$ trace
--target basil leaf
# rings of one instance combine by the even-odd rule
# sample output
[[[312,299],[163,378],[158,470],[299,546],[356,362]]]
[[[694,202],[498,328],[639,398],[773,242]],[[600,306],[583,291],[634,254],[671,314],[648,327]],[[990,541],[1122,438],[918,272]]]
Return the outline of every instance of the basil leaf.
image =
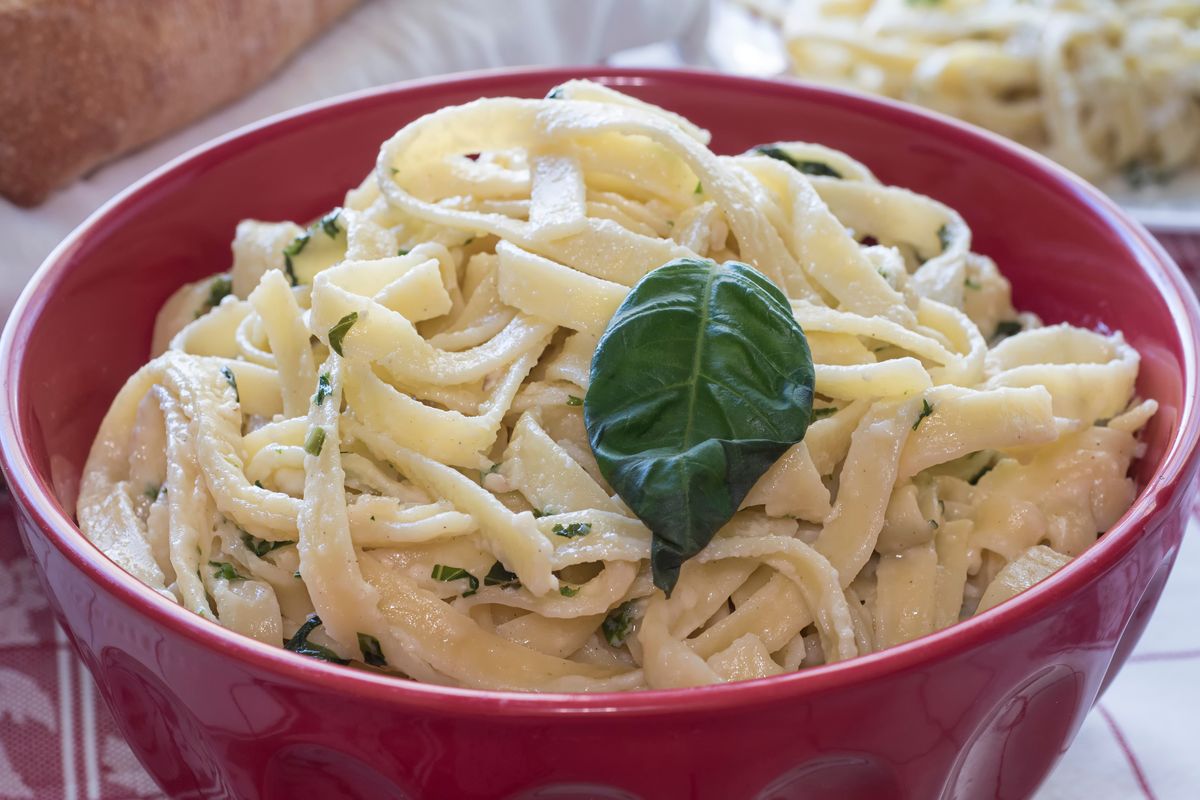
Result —
[[[1003,320],[998,322],[993,336],[992,342],[994,343],[1011,336],[1021,333],[1025,329],[1020,321],[1012,320]]]
[[[485,586],[498,586],[502,588],[506,588],[511,587],[516,588],[521,586],[516,574],[507,570],[500,561],[496,561],[485,576],[483,581]]]
[[[478,579],[464,568],[438,564],[434,564],[430,577],[435,580],[446,582],[462,579],[467,579],[469,590],[462,593],[463,598],[476,594],[480,584]]]
[[[318,615],[312,613],[296,632],[292,638],[284,641],[284,649],[303,655],[338,664],[344,665],[349,663],[348,659],[343,659],[327,647],[308,641],[308,636],[323,623]]]
[[[912,430],[916,431],[923,419],[931,415],[935,408],[929,403],[927,399],[922,398],[922,408],[912,426]]]
[[[559,586],[560,595],[566,597],[573,597],[579,593],[579,587],[574,587],[564,584]]]
[[[332,390],[329,373],[320,373],[318,380],[317,389],[313,399],[313,404],[318,406],[322,404],[327,397],[331,394]]]
[[[651,558],[654,583],[669,594],[683,562],[704,548],[719,528],[730,519],[758,478],[791,446],[803,438],[811,418],[814,372],[808,344],[784,294],[762,275],[744,263],[681,259],[652,271],[634,286],[611,320],[593,355],[590,386],[584,405],[585,424],[600,470],[612,487],[653,532]]]
[[[815,176],[838,178],[844,177],[839,172],[823,162],[801,159],[797,159],[777,145],[760,145],[753,148],[752,152],[782,161],[805,174]]]
[[[214,568],[214,577],[223,579],[230,582],[246,580],[246,577],[238,573],[233,565],[227,562],[209,561],[209,565]]]
[[[383,655],[381,645],[376,637],[361,632],[357,634],[357,641],[365,663],[372,666],[381,667],[386,667],[387,663],[386,659]]]
[[[235,401],[240,403],[240,394],[235,375],[230,367],[226,366],[221,368],[221,372],[224,377],[233,390],[235,397]]]
[[[937,235],[941,248],[941,252],[944,253],[951,243],[950,233],[947,225],[943,224],[938,228]]]
[[[209,287],[209,293],[199,309],[196,311],[194,316],[198,318],[202,316],[219,305],[224,297],[232,293],[232,282],[230,276],[222,275],[213,279]]]
[[[353,312],[341,318],[329,331],[328,335],[330,348],[339,356],[343,355],[342,345],[345,337],[353,325],[357,322],[358,316],[358,312]]]
[[[588,534],[592,527],[591,523],[570,523],[565,525],[561,524],[555,524],[552,528],[552,532],[556,535],[568,538],[580,537]]]
[[[623,645],[635,621],[634,616],[634,601],[629,601],[618,607],[608,614],[602,624],[602,631],[607,642],[614,647],[619,647]]]
[[[297,543],[292,541],[274,541],[259,539],[243,531],[242,540],[249,550],[254,553],[257,557],[261,558],[271,551]]]

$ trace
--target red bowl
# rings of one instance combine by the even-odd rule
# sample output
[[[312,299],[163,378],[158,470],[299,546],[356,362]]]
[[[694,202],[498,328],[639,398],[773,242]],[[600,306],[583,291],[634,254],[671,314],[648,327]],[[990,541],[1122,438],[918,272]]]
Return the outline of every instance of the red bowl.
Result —
[[[1181,274],[1150,236],[1099,193],[1049,162],[979,130],[899,104],[823,88],[692,72],[601,70],[505,72],[407,84],[324,103],[253,126],[183,157],[145,179],[97,212],[51,255],[23,295],[0,343],[6,385],[0,399],[0,446],[23,537],[59,618],[137,755],[166,791],[181,797],[294,798],[789,798],[858,800],[1027,797],[1047,774],[1144,629],[1172,565],[1191,504],[1197,461],[1197,303]],[[228,267],[233,229],[241,218],[305,219],[328,209],[371,168],[379,143],[404,123],[439,107],[489,95],[540,96],[562,79],[589,75],[681,113],[712,131],[717,152],[735,153],[762,141],[804,139],[836,146],[869,165],[883,181],[913,188],[955,207],[972,227],[977,249],[995,258],[1012,282],[1017,304],[1050,320],[1121,329],[1143,357],[1138,390],[1161,403],[1134,473],[1144,488],[1132,508],[1100,542],[1052,578],[978,618],[881,653],[785,676],[713,687],[616,695],[530,695],[439,688],[328,665],[245,639],[169,603],[124,573],[82,538],[72,520],[75,486],[99,420],[123,380],[146,360],[155,311],[177,286]]]

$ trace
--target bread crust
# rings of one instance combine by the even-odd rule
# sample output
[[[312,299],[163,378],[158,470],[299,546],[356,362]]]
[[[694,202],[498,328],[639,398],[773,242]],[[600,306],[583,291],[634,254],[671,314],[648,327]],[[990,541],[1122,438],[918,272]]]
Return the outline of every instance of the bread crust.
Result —
[[[308,41],[355,4],[357,0],[13,0],[0,0],[0,157],[0,194],[22,206],[38,205],[54,189],[72,181],[98,165],[172,131],[254,88]]]

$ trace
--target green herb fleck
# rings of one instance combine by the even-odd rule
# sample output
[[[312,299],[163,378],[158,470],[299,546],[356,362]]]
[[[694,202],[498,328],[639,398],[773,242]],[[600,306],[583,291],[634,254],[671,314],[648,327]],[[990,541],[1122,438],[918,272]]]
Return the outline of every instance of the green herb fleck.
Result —
[[[229,366],[221,367],[221,373],[224,377],[234,392],[235,397],[235,401],[240,403],[240,394],[235,375]]]
[[[460,567],[455,567],[439,564],[435,564],[432,570],[431,577],[435,580],[446,582],[464,579],[468,582],[469,590],[462,594],[463,597],[468,597],[476,593],[479,587],[479,580],[473,575],[466,570]]]
[[[923,419],[929,416],[933,413],[934,407],[927,401],[929,400],[922,398],[922,408],[916,420],[912,426],[912,430],[916,431]]]
[[[1126,164],[1122,169],[1122,175],[1127,184],[1134,189],[1140,189],[1148,186],[1165,184],[1174,178],[1174,173],[1155,166],[1147,161],[1135,159]]]
[[[240,575],[231,563],[225,562],[209,561],[209,565],[214,568],[213,576],[230,582],[237,581],[246,580],[245,576]]]
[[[470,245],[475,241],[475,237],[473,236],[468,238],[468,239],[464,241],[462,246],[465,247]]]
[[[358,312],[351,312],[339,320],[329,331],[328,335],[330,348],[339,356],[343,356],[343,342],[346,335],[353,326],[358,321]]]
[[[262,481],[256,480],[253,485],[258,488],[261,489],[265,489],[265,488],[261,482]]]
[[[968,483],[973,486],[978,484],[981,478],[989,472],[995,467],[995,463],[989,463],[983,467],[974,475],[968,479]]]
[[[928,519],[929,526],[934,529],[938,529],[939,528],[939,524],[934,520],[930,519],[929,521]]]
[[[257,538],[248,533],[243,532],[242,536],[242,540],[249,550],[257,556],[261,558],[273,550],[290,545],[295,544],[295,542],[289,541],[270,541]]]
[[[694,190],[694,194],[697,195],[703,194],[703,189],[702,182],[698,180]]]
[[[162,488],[160,485],[152,484],[148,484],[142,494],[152,501],[156,501]]]
[[[950,244],[950,233],[947,225],[944,224],[939,227],[937,234],[939,242],[941,246],[941,252],[945,252],[948,248]]]
[[[843,177],[839,172],[823,162],[810,160],[797,159],[776,145],[761,145],[753,148],[753,152],[782,161],[805,174],[813,176],[830,177],[839,179]]]
[[[974,290],[978,290],[982,289],[982,284],[969,277],[964,279],[964,286],[969,289]]]
[[[363,660],[366,664],[377,667],[387,667],[387,662],[383,654],[380,643],[376,637],[359,632],[357,635],[358,646],[363,656]]]
[[[573,597],[579,593],[579,587],[573,587],[566,585],[561,585],[559,591],[561,596],[568,597]]]
[[[399,172],[398,168],[392,167],[388,169],[390,169],[390,174],[394,176],[395,175]]]
[[[993,338],[994,342],[1023,332],[1024,328],[1022,324],[1018,321],[1012,320],[1004,320],[997,324]]]
[[[591,523],[572,523],[564,525],[562,523],[553,525],[552,532],[556,535],[568,538],[580,537],[588,534],[592,527]]]
[[[300,254],[308,243],[311,237],[310,233],[304,232],[297,236],[283,251],[285,267],[285,272],[292,286],[298,286],[299,282],[294,267],[292,259]]]
[[[497,586],[503,588],[518,588],[520,584],[516,574],[507,570],[500,561],[496,561],[485,576],[483,581],[485,586]]]
[[[410,248],[401,248],[397,251],[398,256],[404,256],[410,253]]]
[[[615,648],[623,645],[632,628],[634,621],[633,612],[635,607],[632,600],[621,605],[608,614],[602,624],[602,631],[608,643]]]
[[[812,414],[812,418],[814,421],[826,418],[838,412],[840,409],[835,406],[829,406],[829,407],[813,409]]]
[[[219,305],[225,296],[232,294],[232,282],[230,277],[226,276],[219,276],[214,278],[209,287],[209,292],[200,309],[196,312],[195,317],[198,318]]]
[[[566,406],[578,407],[583,405],[583,399],[577,396],[573,395],[568,395],[566,402]]]
[[[284,649],[292,652],[337,664],[346,665],[349,661],[341,658],[329,648],[316,643],[309,642],[308,638],[314,630],[323,623],[317,614],[311,614],[290,639],[285,640]]]
[[[335,209],[320,219],[318,223],[321,228],[329,238],[336,238],[341,231],[338,222],[340,218],[341,209]]]
[[[316,393],[313,398],[313,404],[319,406],[329,397],[332,391],[331,383],[329,373],[326,372],[319,375]]]
[[[303,447],[306,453],[313,456],[319,456],[323,447],[326,435],[323,427],[315,426],[308,431]]]

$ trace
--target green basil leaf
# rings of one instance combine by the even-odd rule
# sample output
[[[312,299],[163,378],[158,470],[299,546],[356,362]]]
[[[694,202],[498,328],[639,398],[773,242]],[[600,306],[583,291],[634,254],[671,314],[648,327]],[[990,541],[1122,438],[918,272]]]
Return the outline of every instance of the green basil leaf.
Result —
[[[358,312],[351,312],[339,320],[329,331],[328,335],[330,348],[339,356],[343,355],[342,347],[345,336],[358,320]]]
[[[230,582],[246,580],[246,577],[238,573],[233,565],[227,562],[209,561],[209,565],[214,568],[213,578],[220,578]]]
[[[320,427],[314,427],[309,429],[303,447],[306,453],[313,456],[320,456],[326,436],[325,430]]]
[[[320,406],[328,396],[332,393],[332,388],[329,373],[326,372],[319,375],[316,393],[313,398],[313,404]]]
[[[346,659],[342,659],[330,649],[322,645],[308,641],[308,636],[323,623],[318,615],[312,613],[296,632],[293,637],[284,641],[284,649],[303,655],[338,664],[344,665],[350,662]]]
[[[484,581],[484,586],[498,586],[502,588],[516,588],[521,586],[516,574],[506,569],[500,561],[496,561],[485,576]]]
[[[290,541],[278,541],[264,540],[253,536],[249,533],[243,532],[241,537],[243,542],[257,557],[261,558],[273,550],[290,545],[296,544],[296,542]]]
[[[634,601],[628,601],[615,609],[608,614],[602,624],[602,631],[607,642],[614,647],[619,647],[623,645],[635,621],[634,613],[635,609]]]
[[[573,538],[586,535],[591,531],[592,525],[587,522],[583,523],[555,524],[552,528],[552,532],[556,535],[566,538]]]
[[[719,528],[730,519],[758,478],[791,446],[803,438],[811,418],[814,372],[808,344],[785,296],[768,279],[744,263],[681,259],[652,271],[634,286],[611,320],[592,358],[590,387],[585,398],[584,417],[592,448],[603,476],[653,532],[651,558],[654,583],[669,594],[683,562],[704,548]]]
[[[385,657],[384,657],[380,643],[376,637],[361,632],[357,634],[357,641],[365,663],[372,666],[381,667],[387,667],[387,662]]]
[[[753,148],[751,152],[766,156],[786,163],[804,174],[815,176],[838,178],[844,177],[839,172],[823,162],[796,158],[782,148],[777,145],[760,145]]]
[[[224,297],[232,293],[232,282],[230,277],[226,275],[219,275],[209,284],[209,293],[199,309],[195,313],[194,317],[198,318],[202,316],[219,305]]]
[[[235,375],[230,367],[226,366],[221,368],[221,373],[233,390],[235,397],[235,401],[240,403],[240,394]]]

